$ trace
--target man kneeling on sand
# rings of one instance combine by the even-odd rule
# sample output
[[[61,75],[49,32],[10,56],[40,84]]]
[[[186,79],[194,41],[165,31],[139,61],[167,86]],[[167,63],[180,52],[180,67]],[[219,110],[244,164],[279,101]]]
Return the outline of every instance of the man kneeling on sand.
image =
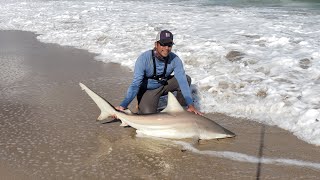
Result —
[[[154,48],[143,53],[139,56],[135,64],[133,80],[127,91],[126,97],[116,109],[124,111],[136,96],[137,97],[138,103],[138,114],[145,114],[156,113],[160,96],[165,95],[169,92],[177,91],[177,99],[182,106],[187,106],[187,111],[202,115],[194,106],[190,88],[191,78],[185,74],[185,71],[181,59],[175,54],[171,52],[173,44],[173,34],[167,30],[162,30],[157,34]],[[174,71],[174,75],[170,75],[173,73]]]

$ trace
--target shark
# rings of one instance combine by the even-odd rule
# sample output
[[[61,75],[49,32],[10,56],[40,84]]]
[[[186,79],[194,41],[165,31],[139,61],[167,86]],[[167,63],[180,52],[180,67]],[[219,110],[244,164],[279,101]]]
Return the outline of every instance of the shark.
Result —
[[[186,111],[180,104],[175,97],[170,91],[168,94],[168,99],[167,106],[160,112],[152,114],[139,114],[133,113],[129,110],[125,111],[120,111],[118,110],[106,100],[94,92],[82,83],[79,83],[80,87],[89,95],[99,108],[101,112],[97,120],[100,121],[108,119],[110,117],[116,117],[122,122],[122,126],[128,125],[136,129],[136,133],[138,134],[160,138],[177,139],[186,139],[191,138],[193,139],[204,140],[230,138],[237,136],[233,133],[212,120],[204,116],[195,114],[191,112]]]

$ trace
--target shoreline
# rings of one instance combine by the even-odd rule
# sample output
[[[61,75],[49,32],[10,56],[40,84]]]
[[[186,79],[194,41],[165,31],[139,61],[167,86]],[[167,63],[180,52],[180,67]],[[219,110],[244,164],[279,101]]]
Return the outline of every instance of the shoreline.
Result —
[[[102,179],[106,178],[115,179],[178,179],[189,178],[216,179],[223,177],[227,179],[316,179],[320,174],[320,170],[301,166],[284,166],[272,164],[241,162],[224,158],[202,155],[192,152],[183,152],[178,147],[166,142],[149,138],[137,138],[133,128],[121,128],[119,122],[102,124],[94,121],[99,114],[99,110],[96,106],[79,87],[78,83],[82,82],[115,105],[119,104],[122,99],[131,80],[132,73],[128,69],[117,64],[99,62],[94,60],[94,55],[86,51],[69,47],[63,47],[56,44],[45,44],[38,41],[34,33],[19,31],[0,31],[0,39],[6,39],[0,42],[0,48],[6,50],[0,51],[0,61],[2,65],[0,75],[1,100],[0,107],[1,124],[0,129],[0,173],[9,179],[53,179],[60,178]],[[320,163],[320,148],[298,139],[290,132],[274,127],[239,118],[235,118],[220,114],[205,114],[210,118],[237,134],[236,138],[217,141],[206,141],[196,146],[199,151],[210,151],[235,152],[256,157],[292,159],[307,162]],[[33,177],[27,175],[31,173]]]

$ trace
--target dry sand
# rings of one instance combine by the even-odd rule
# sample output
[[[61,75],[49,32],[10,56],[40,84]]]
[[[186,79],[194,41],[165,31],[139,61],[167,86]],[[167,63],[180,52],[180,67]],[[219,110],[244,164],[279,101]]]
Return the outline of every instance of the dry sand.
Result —
[[[197,153],[178,145],[171,141],[157,139],[136,137],[134,128],[119,127],[119,122],[101,124],[95,121],[100,111],[89,97],[80,88],[78,83],[82,82],[115,105],[119,104],[122,99],[131,80],[132,73],[128,69],[112,63],[107,64],[93,60],[95,55],[82,50],[37,42],[35,34],[29,32],[13,31],[0,31],[0,179],[320,179],[320,148],[306,143],[298,139],[289,132],[275,127],[268,126],[243,119],[229,117],[222,114],[210,114],[206,115],[225,127],[236,133],[238,137],[231,139],[206,141],[194,146],[201,154]],[[292,160],[284,164],[272,162],[270,164],[255,162],[242,162],[238,160],[231,160],[230,157],[242,157],[246,160],[259,157]],[[226,157],[218,157],[220,152],[225,152]],[[226,155],[226,151],[236,152],[230,155]],[[293,165],[294,161],[301,165]]]

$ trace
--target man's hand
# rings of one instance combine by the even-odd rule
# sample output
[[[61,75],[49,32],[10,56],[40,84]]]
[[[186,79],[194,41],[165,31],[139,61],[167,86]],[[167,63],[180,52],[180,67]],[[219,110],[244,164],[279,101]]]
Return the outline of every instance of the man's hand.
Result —
[[[189,105],[187,109],[188,112],[192,112],[198,115],[204,116],[203,115],[203,113],[202,113],[196,109],[193,105]]]
[[[118,106],[114,108],[120,111],[125,111],[123,110],[127,109],[121,106]]]
[[[115,109],[119,111],[123,111],[126,109],[124,107],[120,106],[116,106]],[[116,115],[115,114],[110,117],[117,119],[118,119]]]

